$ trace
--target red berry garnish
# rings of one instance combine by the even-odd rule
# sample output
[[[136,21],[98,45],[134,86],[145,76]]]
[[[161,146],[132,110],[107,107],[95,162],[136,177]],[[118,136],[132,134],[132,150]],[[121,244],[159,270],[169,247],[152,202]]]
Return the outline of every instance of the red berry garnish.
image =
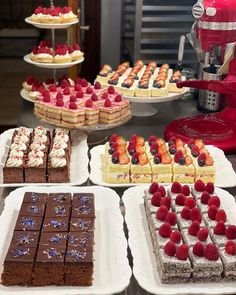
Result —
[[[92,94],[93,93],[93,89],[91,87],[87,87],[86,92],[88,94]]]
[[[190,214],[190,218],[192,221],[196,221],[195,220],[199,222],[200,224],[202,220],[202,215],[199,209],[200,208],[195,207],[191,210]]]
[[[184,206],[186,198],[187,197],[183,194],[181,193],[177,195],[175,199],[175,204],[180,206]]]
[[[216,215],[215,220],[217,221],[221,221],[226,222],[227,218],[227,216],[224,210],[223,209],[219,209]]]
[[[236,238],[236,226],[234,225],[230,225],[226,230],[226,235],[227,239],[231,240]]]
[[[209,207],[213,205],[214,205],[218,208],[219,208],[221,203],[219,197],[217,196],[214,196],[210,197],[210,198],[208,202],[208,205]]]
[[[181,193],[185,195],[185,196],[189,196],[190,194],[190,189],[188,185],[183,185],[182,190],[181,188]]]
[[[69,104],[69,108],[71,109],[75,109],[73,110],[77,109],[77,104],[74,102],[70,102]]]
[[[157,191],[159,187],[158,183],[154,182],[150,185],[149,189],[149,193],[154,194],[156,191],[157,193]]]
[[[210,194],[206,191],[202,193],[201,198],[201,203],[206,205],[206,203],[207,205],[210,198]]]
[[[113,86],[109,86],[107,91],[108,91],[109,94],[114,94],[115,92],[115,88]]]
[[[179,243],[181,240],[181,234],[179,230],[175,230],[174,232],[173,230],[170,236],[170,240],[174,242],[175,243]]]
[[[218,249],[215,244],[210,243],[205,247],[204,252],[204,257],[209,260],[212,261],[214,261],[218,259],[219,257],[219,253]]]
[[[223,221],[219,221],[214,228],[214,230],[213,230],[215,235],[225,235],[226,231],[226,227],[224,222]]]
[[[160,206],[160,202],[162,197],[160,193],[161,192],[157,192],[153,194],[151,201],[152,205],[158,207]]]
[[[122,100],[122,96],[119,94],[117,94],[114,100],[116,102],[121,102]]]
[[[166,217],[168,213],[168,210],[166,206],[160,206],[160,209],[159,207],[156,213],[156,217],[157,219],[162,221],[165,220]]]
[[[166,191],[164,187],[165,186],[159,186],[158,190],[161,194],[163,198],[164,197],[166,196]]]
[[[106,92],[105,91],[102,95],[103,100],[104,99],[108,98],[108,93]]]
[[[92,101],[98,101],[98,97],[94,92],[91,97]]]
[[[172,230],[170,224],[165,222],[165,223],[162,224],[159,229],[159,235],[164,238],[169,238],[171,234]]]
[[[176,252],[176,246],[174,242],[173,241],[169,241],[165,244],[164,249],[164,253],[169,256],[174,256]]]
[[[190,211],[189,207],[184,207],[181,212],[181,217],[186,220],[190,220],[191,219],[190,216]]]
[[[56,92],[57,88],[55,84],[53,84],[49,86],[49,91],[54,92]]]
[[[200,228],[200,226],[199,222],[195,220],[195,222],[194,220],[188,229],[188,233],[193,236],[197,236],[197,234]]]
[[[214,184],[212,182],[208,182],[206,185],[205,189],[209,194],[213,194],[214,192]]]
[[[181,193],[182,186],[181,185],[179,182],[175,181],[175,183],[174,181],[171,187],[171,192],[174,193]]]
[[[167,207],[168,209],[169,210],[171,206],[171,198],[168,196],[164,197],[163,197],[160,202],[160,205],[163,205]]]
[[[78,84],[75,84],[74,89],[76,92],[81,91],[82,91],[82,87]]]
[[[165,220],[165,222],[167,222],[172,226],[176,225],[177,223],[177,217],[175,212],[169,212],[166,217]]]
[[[236,253],[236,243],[235,243],[232,241],[227,241],[226,245],[225,246],[225,252],[230,255],[235,255]]]
[[[211,220],[215,220],[216,216],[216,215],[218,211],[217,207],[214,205],[213,205],[209,207],[208,212],[208,216]]]
[[[76,97],[79,98],[83,98],[84,96],[84,95],[83,91],[79,91],[76,93]]]
[[[185,206],[190,208],[191,209],[195,207],[196,205],[196,201],[191,197],[187,198],[185,201],[185,205],[184,203]]]
[[[58,92],[56,96],[57,101],[58,100],[62,100],[63,98],[63,94],[60,92]]]
[[[179,163],[180,159],[184,157],[183,154],[184,153],[180,150],[177,150],[175,154],[174,159],[175,163]]]
[[[86,79],[81,79],[81,84],[79,84],[83,87],[87,87],[88,85],[88,83]]]
[[[101,84],[97,81],[96,83],[95,81],[94,88],[97,90],[101,89]]]
[[[176,251],[176,257],[180,260],[187,260],[188,256],[188,254],[189,248],[187,244],[183,244],[177,248]]]
[[[85,104],[86,107],[92,107],[93,105],[92,100],[90,99],[88,99]]]
[[[204,246],[201,242],[197,242],[193,247],[192,252],[193,250],[193,254],[199,257],[203,257],[204,255]]]
[[[104,103],[104,107],[111,107],[112,105],[111,101],[109,101],[111,100],[107,98]]]
[[[195,190],[198,192],[203,192],[205,189],[205,183],[201,180],[197,180],[194,185]]]
[[[70,102],[76,102],[77,100],[76,96],[75,95],[71,95],[70,98]]]
[[[62,99],[58,99],[56,102],[56,106],[59,107],[63,107],[64,105],[64,101]]]
[[[197,236],[197,238],[201,241],[206,241],[208,237],[208,229],[206,228],[202,228],[198,231]]]
[[[66,95],[70,95],[71,94],[70,89],[71,88],[68,87],[64,88],[63,94]]]

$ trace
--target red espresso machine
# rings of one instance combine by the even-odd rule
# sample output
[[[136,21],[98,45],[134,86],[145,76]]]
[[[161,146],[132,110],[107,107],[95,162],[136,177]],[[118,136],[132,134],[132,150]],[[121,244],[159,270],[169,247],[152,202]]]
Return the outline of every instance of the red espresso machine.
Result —
[[[173,136],[180,137],[185,143],[191,138],[202,138],[206,144],[210,144],[218,147],[222,149],[227,153],[232,153],[236,152],[236,49],[234,57],[230,63],[228,72],[222,81],[214,80],[197,80],[178,82],[177,87],[191,87],[220,93],[224,95],[224,109],[220,112],[179,119],[172,122],[166,127],[164,133],[166,140]],[[225,52],[226,45],[236,41],[236,0],[199,0],[193,7],[193,14],[196,19],[196,35],[200,42],[202,48],[205,52],[205,65],[210,69],[215,67],[210,63],[216,58],[213,58],[213,52],[219,47],[220,56],[218,62],[223,63],[223,59]]]

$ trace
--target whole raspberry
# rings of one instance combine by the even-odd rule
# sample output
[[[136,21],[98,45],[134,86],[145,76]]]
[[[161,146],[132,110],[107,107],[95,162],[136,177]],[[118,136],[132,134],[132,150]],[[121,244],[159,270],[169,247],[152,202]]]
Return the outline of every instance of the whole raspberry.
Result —
[[[173,241],[169,241],[165,244],[164,249],[164,253],[169,256],[174,256],[176,252],[176,246],[174,242]]]
[[[188,185],[183,185],[182,190],[181,188],[181,193],[185,195],[185,196],[189,196],[190,194],[190,189]]]
[[[175,200],[175,204],[180,206],[184,206],[186,198],[186,196],[184,194],[180,193],[176,196]]]
[[[206,228],[202,228],[198,231],[197,236],[197,238],[201,241],[206,241],[208,237],[208,229]]]
[[[177,259],[182,260],[187,260],[188,256],[188,254],[189,248],[187,244],[183,244],[177,248],[176,251],[176,255]]]
[[[159,235],[164,238],[169,238],[171,234],[172,230],[170,224],[165,222],[160,226],[159,231]]]
[[[204,255],[204,246],[201,242],[197,242],[193,247],[192,252],[193,250],[193,254],[199,257],[203,257]]]
[[[161,207],[157,210],[156,215],[156,217],[157,219],[162,221],[165,220],[166,217],[168,213],[168,210],[166,206],[159,206]]]
[[[214,230],[213,230],[215,235],[225,235],[226,231],[226,227],[224,222],[223,221],[219,221],[214,228]]]
[[[188,229],[188,231],[189,235],[193,236],[197,236],[197,234],[200,228],[200,226],[199,222],[195,220],[195,222],[194,220]]]
[[[190,220],[191,219],[190,216],[190,211],[189,207],[184,207],[181,212],[181,216],[183,219]]]
[[[181,184],[179,182],[175,181],[175,183],[174,181],[171,187],[171,192],[174,193],[180,193],[182,188]]]
[[[202,220],[202,215],[199,209],[200,208],[194,207],[190,212],[190,218],[192,221],[197,220],[200,224]]]
[[[227,241],[226,245],[225,246],[225,252],[230,255],[235,255],[236,253],[236,243],[235,243],[232,241]]]
[[[216,220],[217,221],[221,221],[226,222],[227,218],[227,216],[224,210],[223,209],[219,209],[216,215],[215,221]]]
[[[171,206],[171,198],[169,196],[163,197],[160,202],[161,207],[163,205],[167,207],[168,209],[169,210]]]
[[[213,194],[214,192],[214,184],[212,182],[208,182],[206,185],[205,189],[209,194]]]
[[[174,242],[175,243],[179,243],[181,240],[181,234],[179,230],[175,230],[174,232],[173,230],[170,236],[170,240]]]
[[[184,203],[185,206],[190,208],[191,209],[195,207],[196,205],[196,201],[191,197],[187,198],[185,201],[185,205]]]
[[[195,190],[198,192],[203,192],[205,189],[205,185],[203,181],[201,180],[197,180],[194,185]]]
[[[217,247],[215,247],[217,246],[211,243],[210,243],[205,247],[204,252],[204,257],[209,260],[211,261],[215,261],[218,260],[219,256],[219,252]]]
[[[149,188],[149,193],[154,194],[156,192],[157,192],[159,186],[158,183],[154,182],[153,182]]]
[[[201,198],[201,203],[206,205],[206,203],[207,205],[210,198],[210,194],[209,193],[205,191],[205,192],[202,193]]]
[[[177,217],[175,212],[169,212],[166,217],[165,220],[165,222],[167,222],[172,226],[176,225],[177,223]]]
[[[160,206],[160,202],[162,197],[160,193],[159,192],[155,192],[152,197],[151,200],[152,205],[158,207]]]
[[[166,195],[166,191],[164,187],[165,186],[159,186],[158,191],[159,192],[161,193],[162,197],[165,197]]]
[[[218,208],[219,208],[221,203],[219,197],[217,196],[214,196],[210,197],[210,198],[208,202],[208,205],[209,207],[213,205],[214,205]]]
[[[227,239],[231,240],[236,238],[236,226],[234,225],[230,225],[226,230],[226,235]]]
[[[209,207],[208,212],[208,216],[211,220],[215,220],[216,216],[216,215],[218,211],[217,207],[214,205],[213,205]]]

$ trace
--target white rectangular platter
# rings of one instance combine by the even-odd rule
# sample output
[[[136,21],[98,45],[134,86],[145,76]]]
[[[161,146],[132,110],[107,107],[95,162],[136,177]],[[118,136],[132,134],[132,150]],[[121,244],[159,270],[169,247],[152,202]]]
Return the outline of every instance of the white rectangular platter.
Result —
[[[215,185],[223,188],[232,187],[236,186],[236,174],[231,164],[226,157],[222,150],[213,146],[206,146],[209,151],[213,157],[215,162],[216,170],[216,180]],[[114,184],[105,182],[103,176],[103,168],[102,157],[105,152],[105,145],[99,145],[91,149],[91,156],[90,167],[91,169],[89,178],[94,184],[111,187],[128,187],[141,185],[144,183],[128,183]]]
[[[17,295],[24,295],[29,292],[32,295],[43,295],[47,294],[54,295],[74,295],[87,294],[91,295],[96,294],[113,294],[123,291],[129,284],[131,272],[127,257],[127,241],[124,235],[123,228],[123,217],[120,211],[119,204],[120,198],[114,191],[108,188],[98,187],[69,187],[64,186],[52,187],[43,187],[29,186],[31,187],[20,188],[15,190],[6,198],[4,211],[0,217],[0,230],[1,234],[0,241],[0,275],[2,272],[4,259],[11,240],[12,235],[17,217],[23,198],[24,193],[28,191],[52,193],[53,192],[65,192],[78,193],[85,192],[94,193],[95,197],[95,212],[96,216],[95,223],[94,280],[92,287],[59,287],[55,286],[41,287],[6,287],[0,284],[0,295],[12,294]]]
[[[71,157],[70,178],[70,183],[50,183],[50,186],[59,185],[80,185],[86,182],[88,178],[89,174],[88,169],[88,161],[89,163],[88,154],[87,136],[84,132],[76,130],[71,131],[72,141],[72,153]],[[20,187],[30,185],[32,185],[32,183],[3,183],[3,167],[5,163],[11,141],[12,135],[16,129],[9,129],[3,133],[0,137],[0,187]],[[43,185],[49,185],[49,183],[34,183],[33,184],[42,186]]]
[[[236,282],[228,283],[224,282],[216,283],[196,283],[174,284],[166,285],[168,284],[162,284],[159,277],[156,265],[155,257],[152,249],[152,245],[143,202],[144,190],[150,186],[140,186],[131,188],[125,191],[122,198],[125,206],[125,220],[127,225],[129,237],[128,243],[133,257],[133,273],[140,286],[147,291],[153,294],[164,295],[175,295],[196,294],[200,295],[207,294],[236,294]],[[230,222],[236,224],[236,206],[234,197],[227,192],[219,188],[216,188],[216,194],[220,197],[222,206],[227,213],[227,216]]]

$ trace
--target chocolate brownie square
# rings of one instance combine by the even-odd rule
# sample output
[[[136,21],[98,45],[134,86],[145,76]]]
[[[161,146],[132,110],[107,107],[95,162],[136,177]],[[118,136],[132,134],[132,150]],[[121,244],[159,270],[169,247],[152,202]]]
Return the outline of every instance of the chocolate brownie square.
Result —
[[[31,203],[22,203],[21,208],[19,214],[19,216],[23,215],[24,216],[39,216],[39,217],[44,215],[45,205],[44,203],[37,203],[39,204]]]
[[[57,217],[53,218],[53,217],[51,218],[45,218],[43,223],[42,232],[66,232],[68,231],[69,223],[68,217],[61,217],[63,218]]]
[[[9,249],[4,262],[4,267],[3,272],[1,277],[2,281],[1,283],[6,286],[11,286],[15,285],[22,286],[30,286],[32,282],[31,283],[34,262],[36,254],[36,249],[35,247],[31,248],[29,248],[18,246],[11,246]]]
[[[74,193],[73,195],[72,206],[74,207],[80,203],[83,204],[94,203],[94,194],[92,193]]]
[[[41,203],[45,204],[47,200],[48,194],[44,193],[30,192],[26,192],[24,195],[23,202],[26,203]]]
[[[50,193],[48,197],[48,206],[52,204],[54,205],[63,204],[70,204],[71,202],[71,193]]]
[[[80,251],[91,252],[93,251],[94,241],[94,233],[84,232],[70,232],[68,235],[68,249],[71,245],[71,248],[74,247]]]
[[[72,211],[71,215],[72,217],[89,218],[94,218],[95,216],[95,214],[94,203],[82,204],[84,203],[79,202],[74,206],[72,206]]]
[[[51,183],[65,183],[70,182],[70,163],[65,157],[65,165],[62,167],[53,167],[52,164],[51,160],[48,161],[48,182]]]
[[[72,286],[90,286],[92,285],[93,277],[93,252],[90,252],[82,251],[75,247],[70,245],[68,245],[65,262],[65,285]]]
[[[21,247],[32,248],[37,247],[38,242],[39,238],[39,232],[27,231],[15,231],[14,230],[13,235],[11,242],[11,247],[15,247],[19,246]]]
[[[56,233],[58,232],[52,233],[48,233],[42,232],[41,235],[39,243],[41,245],[47,245],[51,247],[57,246],[57,247],[59,246],[63,248],[66,248],[67,240],[67,233],[63,232]]]
[[[15,229],[17,231],[40,231],[41,226],[42,222],[42,217],[38,217],[22,216],[18,216],[18,218],[16,222]]]
[[[34,270],[33,284],[34,286],[57,285],[64,285],[64,264],[65,248],[58,246],[51,247],[47,245],[39,245],[36,258]]]
[[[70,221],[70,231],[74,232],[87,231],[94,231],[94,218],[80,218],[72,217]]]
[[[70,205],[69,203],[65,204],[52,204],[52,203],[47,206],[45,214],[45,217],[68,217],[70,214]]]

